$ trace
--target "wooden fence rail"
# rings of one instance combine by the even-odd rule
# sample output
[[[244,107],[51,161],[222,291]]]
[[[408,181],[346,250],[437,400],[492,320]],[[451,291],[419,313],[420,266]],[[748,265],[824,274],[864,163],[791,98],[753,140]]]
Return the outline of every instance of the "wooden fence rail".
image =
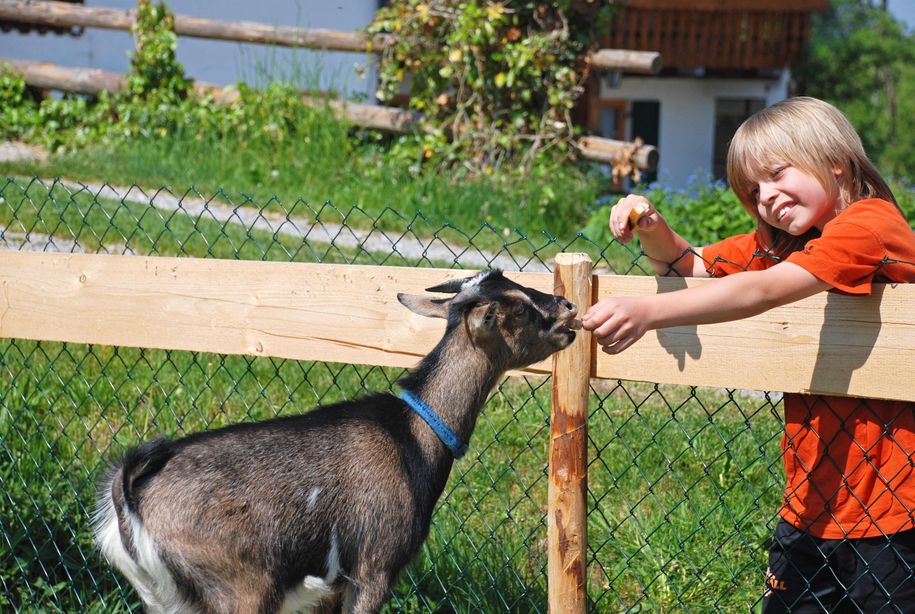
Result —
[[[0,252],[0,337],[289,358],[396,367],[412,367],[440,339],[443,322],[414,315],[396,301],[396,292],[423,293],[425,288],[451,278],[468,276],[468,271],[375,266],[281,263],[191,258]],[[586,421],[589,377],[655,382],[915,400],[910,375],[915,368],[915,286],[877,285],[872,297],[848,297],[824,293],[740,322],[655,331],[612,360],[596,352],[589,334],[583,331],[570,347],[525,372],[553,376],[548,500],[548,598],[551,612],[585,612],[586,603],[587,529],[586,525],[587,461]],[[701,282],[644,277],[591,275],[590,260],[583,254],[558,254],[555,273],[506,273],[510,278],[541,290],[566,295],[583,309],[603,296],[654,293]]]
[[[431,320],[411,315],[395,299],[396,292],[422,293],[422,288],[469,273],[455,270],[373,266],[276,263],[185,258],[0,252],[0,336],[316,360],[332,356],[341,362],[400,367],[411,367],[440,337],[439,325]],[[915,400],[909,375],[915,370],[915,285],[875,284],[871,297],[849,297],[827,292],[740,321],[651,331],[627,351],[614,357],[598,352],[588,361],[590,377],[730,388]],[[589,278],[594,302],[608,296],[655,294],[716,281],[638,276],[596,275]],[[553,291],[555,281],[549,273],[508,273],[509,277],[543,291]],[[527,372],[549,374],[550,364],[531,366]]]
[[[355,52],[376,52],[382,50],[392,39],[387,34],[370,38],[357,32],[341,32],[322,29],[309,29],[275,26],[247,21],[227,21],[201,18],[176,14],[174,26],[176,34],[191,37],[321,50]],[[129,30],[134,21],[135,12],[130,10],[90,7],[50,1],[0,2],[0,19],[56,27],[91,27],[118,30]],[[603,49],[589,56],[589,62],[594,68],[644,74],[657,74],[661,68],[661,55],[655,52]]]
[[[0,58],[0,66],[7,65],[23,75],[25,82],[34,87],[58,90],[87,95],[96,95],[102,92],[116,93],[126,88],[127,78],[126,74],[94,69],[73,68],[44,62]],[[406,133],[424,129],[422,114],[404,109],[329,99],[303,96],[303,103],[330,107],[337,117],[353,125],[371,129],[399,133]],[[650,145],[639,145],[605,138],[588,136],[576,140],[577,151],[583,158],[611,165],[621,158],[627,159],[631,158],[636,167],[642,170],[655,170],[659,158],[657,149]],[[238,90],[211,84],[195,82],[194,87],[199,94],[212,96],[216,102],[227,103],[239,97]]]

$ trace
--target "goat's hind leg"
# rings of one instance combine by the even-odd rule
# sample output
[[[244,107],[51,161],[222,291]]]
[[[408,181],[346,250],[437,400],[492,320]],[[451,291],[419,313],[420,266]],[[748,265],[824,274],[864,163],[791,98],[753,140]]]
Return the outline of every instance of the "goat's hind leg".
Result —
[[[374,614],[379,612],[389,597],[393,584],[393,578],[387,573],[372,573],[374,574],[361,575],[353,581],[353,586],[347,588],[343,609],[346,614]]]
[[[169,613],[190,612],[205,614],[274,614],[280,610],[281,598],[268,576],[260,572],[240,569],[231,574],[217,573],[206,567],[185,567],[179,572],[184,587],[188,594],[193,596],[192,602],[175,609],[168,609]]]

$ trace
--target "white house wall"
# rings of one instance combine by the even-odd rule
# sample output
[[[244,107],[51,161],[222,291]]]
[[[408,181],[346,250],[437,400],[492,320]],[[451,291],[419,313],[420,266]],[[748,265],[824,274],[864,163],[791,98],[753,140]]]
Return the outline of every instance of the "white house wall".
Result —
[[[363,53],[317,52],[187,37],[178,37],[177,58],[184,66],[187,75],[199,81],[224,85],[242,81],[257,86],[279,79],[292,82],[303,89],[333,90],[357,97],[374,99],[375,80],[371,57]],[[279,0],[224,0],[219,3],[205,0],[172,0],[167,3],[174,13],[228,21],[252,21],[271,25],[325,29],[350,32],[365,28],[374,16],[377,4],[373,1]],[[0,57],[43,61],[74,67],[92,68],[125,73],[129,65],[128,53],[135,48],[130,33],[122,31],[87,28],[81,36],[10,32],[0,33]],[[124,9],[135,9],[135,0],[86,0],[84,5],[90,7]],[[366,78],[357,75],[357,65],[366,66]]]
[[[690,176],[700,173],[711,174],[713,160],[716,98],[763,98],[768,106],[788,96],[789,71],[784,69],[778,77],[770,80],[762,79],[663,78],[624,76],[619,87],[609,88],[601,84],[601,98],[632,100],[655,100],[660,102],[659,135],[659,165],[658,180],[662,185],[678,188],[686,184]],[[627,121],[627,139],[632,139],[631,124]]]

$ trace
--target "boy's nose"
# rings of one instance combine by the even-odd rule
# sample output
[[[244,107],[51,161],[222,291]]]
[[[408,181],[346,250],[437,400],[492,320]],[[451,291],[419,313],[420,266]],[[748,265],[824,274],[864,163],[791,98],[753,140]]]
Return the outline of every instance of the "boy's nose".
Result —
[[[760,182],[758,187],[759,193],[758,195],[759,203],[763,205],[770,205],[774,200],[777,192],[773,185],[767,182]]]

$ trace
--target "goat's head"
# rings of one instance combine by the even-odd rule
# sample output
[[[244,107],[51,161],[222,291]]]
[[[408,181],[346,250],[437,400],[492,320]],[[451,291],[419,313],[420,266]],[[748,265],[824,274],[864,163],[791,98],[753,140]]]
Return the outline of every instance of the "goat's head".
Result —
[[[426,289],[430,292],[452,293],[450,298],[437,298],[399,294],[397,300],[417,314],[448,319],[448,331],[458,328],[465,331],[472,345],[483,349],[508,369],[520,368],[537,362],[570,345],[576,334],[572,328],[577,306],[562,297],[548,294],[518,284],[508,279],[499,270],[485,270],[470,278],[454,280]]]

